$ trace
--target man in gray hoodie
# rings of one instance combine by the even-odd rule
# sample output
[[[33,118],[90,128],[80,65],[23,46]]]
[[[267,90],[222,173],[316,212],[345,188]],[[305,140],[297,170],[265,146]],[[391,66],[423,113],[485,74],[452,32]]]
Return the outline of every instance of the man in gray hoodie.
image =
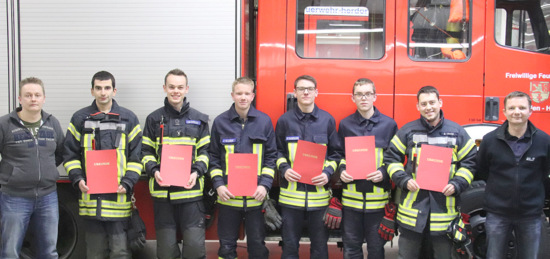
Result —
[[[33,242],[36,247],[36,258],[58,258],[56,246],[59,216],[56,182],[59,176],[57,167],[62,161],[64,136],[58,120],[41,109],[46,99],[43,82],[39,78],[31,77],[21,81],[19,87],[19,97],[20,107],[8,114],[0,118],[0,154],[2,158],[0,162],[0,209],[1,251],[0,258],[19,258],[22,245],[28,226],[32,226],[34,238]]]

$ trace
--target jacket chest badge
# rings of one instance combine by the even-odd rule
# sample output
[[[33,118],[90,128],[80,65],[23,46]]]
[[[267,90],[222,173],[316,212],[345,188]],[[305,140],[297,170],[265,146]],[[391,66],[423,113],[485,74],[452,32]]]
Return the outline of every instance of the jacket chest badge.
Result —
[[[535,157],[526,157],[526,161],[532,162],[535,161]]]

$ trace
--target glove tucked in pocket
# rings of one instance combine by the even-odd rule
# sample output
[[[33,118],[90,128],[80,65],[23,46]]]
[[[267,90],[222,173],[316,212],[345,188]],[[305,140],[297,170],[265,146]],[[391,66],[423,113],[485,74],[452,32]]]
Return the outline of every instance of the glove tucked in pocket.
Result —
[[[328,208],[326,210],[323,220],[324,221],[326,226],[330,229],[339,229],[340,227],[341,222],[342,218],[342,207],[343,207],[339,199],[335,197],[334,197],[330,200]]]
[[[282,224],[282,218],[279,214],[275,206],[276,201],[272,199],[265,200],[263,205],[262,210],[264,213],[265,224],[273,231],[277,230],[277,229],[281,228]]]

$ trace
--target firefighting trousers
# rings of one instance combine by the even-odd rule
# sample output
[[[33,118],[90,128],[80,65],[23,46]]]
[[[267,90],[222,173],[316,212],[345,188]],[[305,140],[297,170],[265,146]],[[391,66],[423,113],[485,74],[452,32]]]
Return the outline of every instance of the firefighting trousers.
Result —
[[[432,246],[432,251],[427,251],[432,254],[433,258],[442,259],[451,259],[452,246],[452,241],[445,234],[439,235],[431,235],[427,233],[419,233],[403,228],[399,228],[399,233],[398,249],[399,247],[398,255],[398,259],[420,259],[422,247],[424,242],[423,241],[424,238],[430,238]],[[429,231],[429,224],[427,224],[424,231]]]
[[[85,235],[87,256],[88,259],[130,259],[132,255],[128,247],[127,236],[125,230],[127,225],[127,221],[104,221],[85,219],[85,229],[86,231]]]
[[[344,259],[363,259],[364,257],[362,246],[365,240],[367,244],[368,259],[384,259],[384,249],[385,241],[378,232],[380,222],[384,215],[384,211],[368,213],[354,210],[344,207],[343,211],[342,228],[342,239],[344,247]]]
[[[218,252],[219,258],[230,259],[237,258],[237,253],[236,251],[240,225],[244,219],[244,222],[247,244],[248,259],[267,259],[269,256],[269,251],[265,245],[265,223],[264,216],[260,208],[256,208],[246,211],[241,208],[233,208],[223,205],[219,205],[218,226],[218,234],[220,245]]]
[[[154,201],[154,214],[155,228],[157,240],[157,257],[160,259],[171,259],[175,258],[198,259],[206,257],[205,242],[205,228],[204,205],[202,201],[198,201],[186,203],[174,204],[168,202]],[[183,239],[181,253],[178,245],[177,234],[178,228],[181,233]]]
[[[325,213],[326,207],[319,210],[309,211],[284,207],[283,205],[282,210],[283,225],[282,230],[283,249],[282,258],[285,259],[299,259],[299,243],[304,225],[306,225],[311,243],[310,250],[310,258],[319,259],[328,259],[328,229],[326,228],[322,219]]]

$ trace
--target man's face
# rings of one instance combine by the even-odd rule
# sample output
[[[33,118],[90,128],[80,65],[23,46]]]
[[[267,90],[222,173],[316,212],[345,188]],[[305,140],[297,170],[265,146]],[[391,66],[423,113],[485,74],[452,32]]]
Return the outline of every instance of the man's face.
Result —
[[[45,96],[42,87],[38,84],[29,83],[24,85],[21,89],[20,94],[18,98],[23,110],[31,112],[40,112],[45,102]]]
[[[532,113],[532,110],[526,97],[514,97],[506,100],[506,105],[503,111],[505,116],[507,119],[510,125],[521,125],[526,124],[529,118]]]
[[[174,75],[170,74],[166,79],[165,85],[163,85],[163,89],[167,94],[168,102],[173,106],[178,106],[182,104],[185,97],[188,92],[189,88],[185,76]]]
[[[250,107],[255,95],[253,92],[253,87],[252,85],[244,84],[236,84],[233,91],[231,94],[233,100],[235,104],[235,107],[240,110],[248,110]]]
[[[97,104],[100,105],[110,105],[112,102],[112,100],[116,94],[116,89],[112,87],[112,83],[111,79],[107,80],[96,80],[98,79],[94,80],[94,85],[91,91],[92,96],[94,96]]]
[[[313,105],[316,97],[317,97],[318,93],[317,89],[314,84],[314,83],[308,80],[299,80],[294,90],[294,94],[297,99],[298,104],[306,106]]]
[[[372,84],[363,84],[365,85],[360,85],[356,86],[352,97],[353,102],[356,104],[357,108],[359,111],[364,113],[369,111],[373,108],[373,104],[376,100],[376,94],[374,93],[373,86]]]
[[[438,98],[435,93],[421,93],[418,98],[417,108],[421,114],[421,116],[431,124],[439,122],[440,116],[440,110],[442,106],[442,100]]]

